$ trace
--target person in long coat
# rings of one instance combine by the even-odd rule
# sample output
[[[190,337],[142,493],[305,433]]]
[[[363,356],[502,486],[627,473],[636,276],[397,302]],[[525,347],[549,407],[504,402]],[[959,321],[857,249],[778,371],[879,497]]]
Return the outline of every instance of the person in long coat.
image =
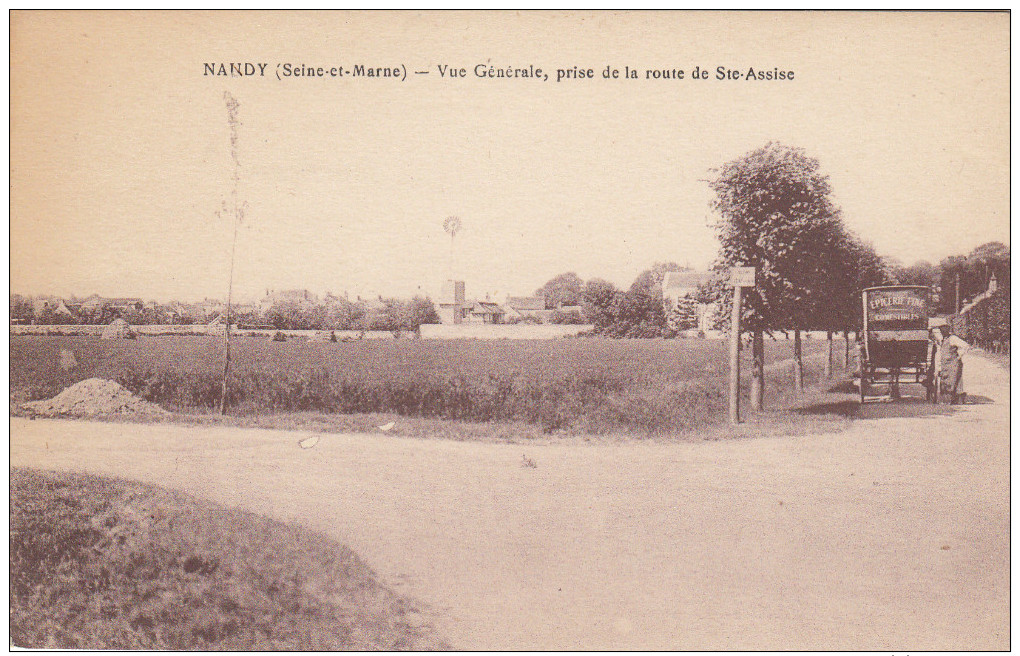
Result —
[[[941,392],[950,394],[951,404],[966,403],[966,394],[963,376],[964,354],[970,349],[970,345],[958,336],[952,333],[949,325],[943,325],[935,332],[936,352],[935,358],[936,376],[939,377]]]

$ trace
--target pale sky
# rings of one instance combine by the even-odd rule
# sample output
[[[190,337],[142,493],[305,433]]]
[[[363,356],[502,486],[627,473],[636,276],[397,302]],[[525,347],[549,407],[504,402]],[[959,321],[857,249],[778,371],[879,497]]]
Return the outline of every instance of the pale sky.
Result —
[[[849,227],[885,254],[907,262],[962,254],[987,241],[1009,242],[1009,14],[953,13],[630,13],[338,14],[230,13],[138,14],[14,13],[11,30],[11,282],[12,292],[140,296],[158,299],[226,298],[231,222],[215,214],[230,197],[232,166],[224,91],[239,100],[240,195],[249,207],[238,241],[234,294],[252,299],[270,288],[406,296],[420,291],[434,295],[451,267],[443,219],[456,214],[465,226],[456,239],[455,272],[473,296],[528,293],[565,270],[626,285],[655,261],[671,260],[707,268],[717,251],[710,210],[709,170],[773,140],[802,148],[822,162]],[[353,78],[275,78],[276,65],[408,67],[408,80]],[[475,78],[475,64],[541,68],[554,77],[548,81]],[[794,70],[793,82],[715,80],[716,67]],[[265,79],[202,76],[205,62],[267,62]],[[556,68],[594,68],[595,80],[555,82]],[[602,80],[605,66],[638,68],[641,80]],[[685,69],[685,80],[645,80],[644,70]],[[465,79],[440,78],[438,64],[468,69]],[[695,65],[712,71],[710,80],[689,79]]]

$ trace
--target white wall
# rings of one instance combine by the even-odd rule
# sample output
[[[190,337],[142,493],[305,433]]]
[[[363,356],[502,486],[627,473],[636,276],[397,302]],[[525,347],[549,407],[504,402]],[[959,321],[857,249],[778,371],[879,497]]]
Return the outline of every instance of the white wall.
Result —
[[[592,325],[566,325],[546,324],[534,325],[530,324],[502,325],[496,324],[467,323],[459,325],[435,324],[421,325],[421,338],[426,339],[456,339],[460,338],[477,339],[550,339],[567,337],[593,329]]]

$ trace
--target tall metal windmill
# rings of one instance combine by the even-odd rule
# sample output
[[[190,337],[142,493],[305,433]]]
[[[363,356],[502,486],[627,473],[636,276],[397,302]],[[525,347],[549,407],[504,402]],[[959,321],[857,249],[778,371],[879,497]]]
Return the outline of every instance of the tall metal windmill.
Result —
[[[449,273],[451,280],[454,276],[454,243],[456,234],[462,229],[462,223],[458,216],[451,216],[444,219],[443,226],[444,231],[450,235],[451,239]]]

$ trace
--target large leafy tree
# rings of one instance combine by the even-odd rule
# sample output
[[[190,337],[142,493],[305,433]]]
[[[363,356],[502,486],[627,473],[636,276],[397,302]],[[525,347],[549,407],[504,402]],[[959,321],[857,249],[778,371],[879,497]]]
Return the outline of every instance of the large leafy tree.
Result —
[[[34,315],[32,302],[23,296],[18,294],[10,294],[10,319],[16,319],[20,321],[27,322],[31,321]]]
[[[400,302],[398,312],[398,317],[401,329],[417,331],[422,324],[435,324],[440,323],[440,319],[431,300],[420,296],[416,296],[407,301]]]
[[[624,295],[619,300],[620,311],[618,319],[627,325],[622,330],[625,336],[636,337],[652,337],[671,336],[675,332],[670,329],[663,300],[662,284],[667,272],[688,270],[675,262],[656,262],[648,269],[639,274]]]
[[[658,294],[660,299],[662,296],[662,283],[667,272],[687,271],[690,268],[679,265],[675,262],[656,262],[648,269],[639,274],[632,284],[630,289],[635,290],[639,289],[651,294]]]
[[[860,329],[862,321],[862,291],[867,288],[895,282],[896,279],[888,261],[878,255],[871,244],[862,240],[856,235],[849,233],[841,243],[835,258],[836,274],[833,280],[834,286],[831,291],[831,323],[826,326],[826,330],[842,330],[845,342],[844,363],[849,364],[849,331]]]
[[[909,285],[918,285],[932,287],[938,286],[939,280],[939,269],[926,260],[920,260],[909,266],[898,266],[894,267],[891,273],[898,284]]]
[[[952,256],[940,261],[937,286],[940,290],[939,310],[943,313],[953,313],[957,310],[956,286],[959,281],[959,298],[961,306],[970,298],[985,291],[993,274],[1000,288],[1008,288],[1010,284],[1010,248],[999,242],[989,242],[978,247],[966,256]]]
[[[821,174],[818,160],[810,157],[802,150],[772,142],[720,167],[709,184],[715,193],[713,207],[720,217],[716,227],[720,243],[720,252],[715,267],[721,270],[734,266],[754,266],[757,270],[756,286],[748,295],[743,311],[744,325],[753,333],[753,359],[751,401],[753,409],[761,409],[764,393],[764,332],[775,329],[798,328],[812,323],[825,305],[826,294],[832,287],[826,281],[835,274],[833,263],[844,234],[839,212],[831,198],[831,190],[827,176]]]
[[[667,323],[661,284],[666,272],[684,270],[677,263],[668,262],[656,264],[639,275],[625,292],[617,289],[612,283],[598,279],[593,279],[584,284],[581,295],[584,318],[593,325],[595,333],[611,337],[625,338],[657,338],[673,334]]]
[[[535,292],[536,296],[544,297],[547,309],[556,309],[562,305],[573,306],[581,304],[583,294],[584,282],[575,272],[566,272],[551,279]]]
[[[616,299],[621,293],[610,281],[594,278],[585,283],[582,293],[582,310],[586,321],[593,324],[595,332],[603,335],[608,328],[616,322]]]

